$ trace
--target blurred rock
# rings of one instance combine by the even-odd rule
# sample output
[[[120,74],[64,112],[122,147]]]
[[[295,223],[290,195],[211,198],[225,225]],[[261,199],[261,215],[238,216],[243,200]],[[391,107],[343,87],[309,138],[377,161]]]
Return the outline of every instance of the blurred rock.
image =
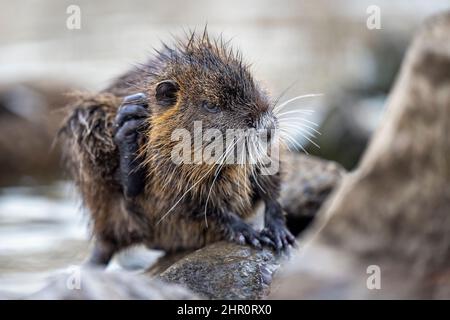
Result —
[[[5,293],[0,292],[0,300],[16,299],[16,297],[11,295],[9,295]]]
[[[381,120],[387,95],[394,82],[395,78],[398,73],[407,45],[407,38],[401,33],[392,32],[373,39],[365,39],[364,54],[366,62],[361,64],[362,68],[358,68],[359,78],[355,79],[342,79],[343,85],[337,89],[333,88],[327,96],[325,104],[327,108],[319,130],[322,134],[315,139],[320,148],[318,149],[311,145],[306,149],[312,154],[340,163],[348,170],[355,168],[366,147],[369,140]]]
[[[282,186],[280,201],[287,215],[287,225],[293,234],[297,235],[306,228],[313,219],[323,203],[332,191],[340,182],[346,171],[338,164],[334,162],[320,159],[319,158],[296,153],[285,153],[283,159],[284,182]]]
[[[64,107],[71,99],[65,94],[70,90],[68,86],[59,82],[42,81],[25,83],[17,83],[0,86],[0,186],[15,184],[32,184],[38,182],[47,182],[61,176],[60,163],[60,154],[57,146],[53,147],[54,139],[63,115],[58,109]]]
[[[51,300],[59,299],[70,300],[96,300],[137,299],[144,300],[167,299],[196,299],[197,297],[186,289],[176,285],[164,283],[160,281],[150,279],[142,275],[133,274],[124,272],[105,272],[102,270],[82,268],[79,274],[79,281],[72,275],[62,275],[57,277],[47,286],[43,289],[27,298],[28,299]]]
[[[349,90],[338,93],[330,94],[328,109],[323,121],[319,130],[322,134],[316,138],[316,143],[320,146],[320,150],[311,145],[307,149],[308,152],[319,157],[335,161],[341,164],[348,170],[354,169],[365,149],[374,129],[380,122],[383,112],[383,105],[386,98],[386,94],[379,94],[372,96],[365,96],[361,93],[356,93]]]
[[[215,299],[261,299],[267,295],[271,281],[272,273],[279,267],[279,260],[269,249],[256,250],[246,246],[223,242],[218,242],[198,250],[186,256],[169,267],[160,274],[160,278],[167,282],[179,284],[206,298]]]
[[[450,298],[450,279],[448,271],[450,266],[450,141],[447,134],[450,123],[450,11],[430,18],[414,40],[403,63],[399,78],[390,96],[384,121],[376,133],[357,170],[344,178],[340,187],[319,213],[313,227],[302,240],[304,247],[278,276],[271,298],[385,298]]]
[[[108,265],[107,270],[116,270],[139,271],[146,270],[156,263],[156,261],[159,261],[160,257],[164,255],[163,251],[154,250],[148,249],[145,245],[141,244],[139,245],[131,246],[121,251],[113,257],[112,261],[110,261]]]

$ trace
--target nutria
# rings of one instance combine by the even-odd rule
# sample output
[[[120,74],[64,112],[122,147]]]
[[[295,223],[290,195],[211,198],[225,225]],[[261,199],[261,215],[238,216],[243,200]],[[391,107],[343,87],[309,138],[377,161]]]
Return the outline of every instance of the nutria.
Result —
[[[202,34],[193,33],[184,39],[177,40],[173,46],[165,45],[147,63],[134,67],[101,93],[90,95],[81,95],[64,123],[60,133],[60,138],[65,147],[65,158],[92,217],[96,246],[91,261],[105,264],[117,250],[140,242],[151,248],[173,251],[199,248],[213,241],[226,240],[258,247],[271,246],[278,251],[284,251],[294,243],[294,238],[286,227],[282,209],[278,202],[280,174],[263,175],[259,164],[208,164],[204,162],[189,164],[176,164],[170,156],[176,142],[170,138],[175,129],[185,128],[192,132],[194,121],[202,121],[203,128],[219,129],[223,134],[228,129],[252,129],[269,131],[276,127],[277,121],[272,111],[274,105],[268,95],[254,79],[239,53],[221,39],[211,39],[206,31]],[[255,205],[261,200],[265,203],[264,229],[258,232],[244,220],[253,214]]]

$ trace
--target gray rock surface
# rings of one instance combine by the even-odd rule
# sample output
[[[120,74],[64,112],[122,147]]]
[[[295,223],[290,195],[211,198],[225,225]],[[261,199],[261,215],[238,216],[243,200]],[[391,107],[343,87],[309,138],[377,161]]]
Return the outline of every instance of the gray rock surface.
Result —
[[[173,284],[169,284],[141,275],[124,272],[108,272],[98,269],[88,269],[82,268],[78,274],[57,276],[48,286],[36,293],[28,297],[28,299],[51,300],[57,299],[74,300],[101,300],[106,299],[110,300],[137,299],[143,300],[166,299],[197,299],[196,295],[184,288]]]
[[[182,285],[203,297],[215,299],[259,299],[265,297],[268,293],[272,277],[272,273],[278,268],[280,261],[269,249],[256,250],[249,247],[223,242],[219,242],[196,251],[186,256],[172,265],[160,274],[160,278],[168,282]]]

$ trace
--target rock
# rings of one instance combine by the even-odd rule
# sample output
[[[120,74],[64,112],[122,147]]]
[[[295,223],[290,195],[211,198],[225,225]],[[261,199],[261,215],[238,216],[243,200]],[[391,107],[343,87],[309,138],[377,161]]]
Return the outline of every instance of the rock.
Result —
[[[287,225],[293,234],[297,235],[306,228],[313,219],[323,203],[332,191],[340,182],[346,171],[337,163],[297,153],[287,153],[283,155],[283,163],[284,181],[281,192],[280,201],[287,215]]]
[[[83,269],[79,271],[79,278],[75,278],[74,275],[61,275],[55,278],[48,286],[36,293],[26,298],[29,299],[52,300],[56,299],[73,300],[99,300],[108,299],[112,300],[119,299],[139,299],[143,300],[164,299],[195,299],[198,297],[188,290],[177,285],[169,284],[140,275],[123,272],[105,272],[99,269]]]
[[[191,251],[185,250],[187,251],[182,251],[174,253],[166,254],[165,254],[158,259],[151,267],[147,269],[147,274],[155,276],[158,276],[166,270],[171,266],[178,261],[182,259],[186,256],[190,254],[195,251]]]
[[[280,261],[269,249],[257,250],[249,247],[223,242],[218,242],[198,250],[186,256],[173,264],[160,274],[161,279],[170,283],[180,284],[203,297],[214,299],[261,299],[267,295],[273,272],[278,268]]]
[[[65,94],[71,89],[67,86],[55,81],[35,81],[37,82],[17,83],[0,86],[0,186],[20,184],[31,184],[52,181],[63,176],[60,168],[60,154],[58,146],[54,145],[56,133],[59,128],[64,113],[57,111],[66,105],[71,99]]]
[[[137,272],[146,270],[153,265],[163,256],[164,256],[164,252],[162,251],[148,249],[144,244],[137,245],[131,246],[117,253],[109,263],[106,270],[118,270],[137,271]]]
[[[19,298],[14,295],[8,293],[0,292],[0,300],[15,300]]]
[[[410,36],[391,30],[388,33],[374,37],[364,45],[365,68],[358,68],[357,77],[343,78],[339,86],[327,92],[324,104],[323,119],[318,130],[322,133],[314,140],[321,148],[316,148],[312,143],[305,147],[310,154],[317,155],[322,158],[336,161],[342,165],[348,170],[354,170],[367,146],[369,140],[381,120],[387,96],[398,72],[407,46]],[[373,66],[367,69],[367,65]]]
[[[428,20],[409,49],[395,86],[388,100],[387,112],[381,125],[376,132],[357,170],[344,178],[340,186],[319,212],[314,224],[301,241],[304,247],[278,276],[270,298],[450,298],[450,279],[448,271],[450,264],[450,140],[447,135],[450,124],[450,11]]]

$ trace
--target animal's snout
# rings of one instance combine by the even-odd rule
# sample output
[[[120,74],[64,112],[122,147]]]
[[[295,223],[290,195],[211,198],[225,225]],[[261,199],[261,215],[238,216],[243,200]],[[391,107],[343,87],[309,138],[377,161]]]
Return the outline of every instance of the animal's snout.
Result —
[[[256,127],[258,134],[259,135],[261,139],[267,139],[267,141],[271,141],[274,135],[274,133],[277,128],[277,120],[273,114],[269,112],[265,112],[267,113],[262,114],[258,122]]]

